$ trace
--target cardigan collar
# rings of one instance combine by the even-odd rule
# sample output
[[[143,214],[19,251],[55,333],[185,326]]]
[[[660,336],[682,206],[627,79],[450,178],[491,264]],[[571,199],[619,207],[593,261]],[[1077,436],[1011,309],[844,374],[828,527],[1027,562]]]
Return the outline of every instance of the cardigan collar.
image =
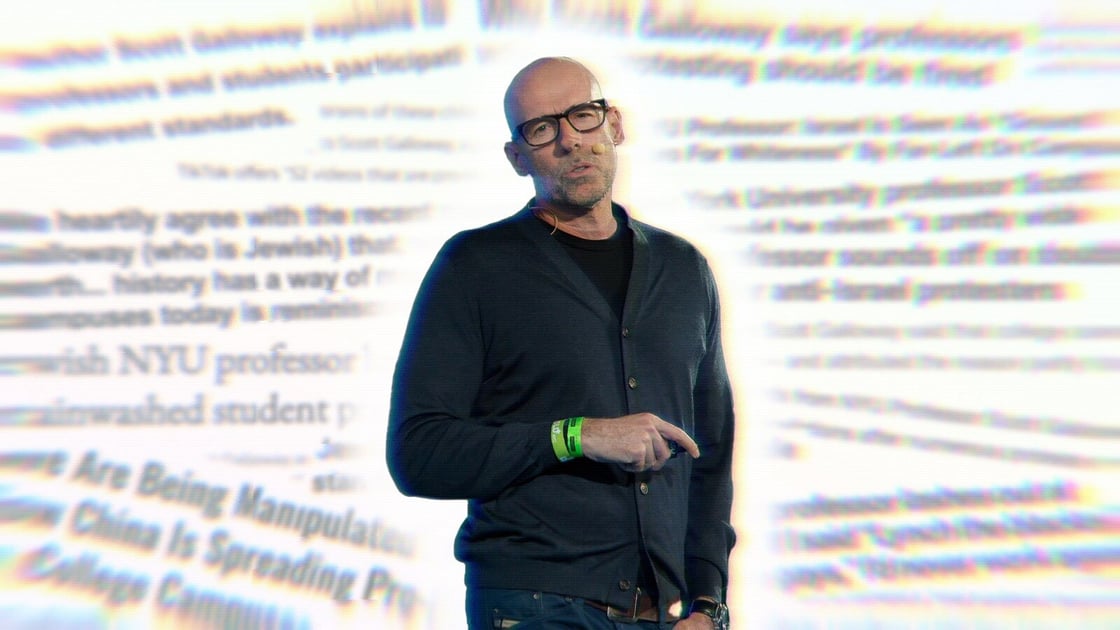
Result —
[[[523,235],[534,243],[548,261],[558,269],[571,289],[598,314],[609,321],[617,321],[613,310],[591,281],[559,243],[536,223],[540,221],[530,209],[535,203],[535,198],[530,200],[513,218]],[[633,257],[623,313],[623,323],[632,319],[639,309],[649,281],[649,241],[643,223],[632,218],[623,206],[612,201],[612,211],[633,234]]]

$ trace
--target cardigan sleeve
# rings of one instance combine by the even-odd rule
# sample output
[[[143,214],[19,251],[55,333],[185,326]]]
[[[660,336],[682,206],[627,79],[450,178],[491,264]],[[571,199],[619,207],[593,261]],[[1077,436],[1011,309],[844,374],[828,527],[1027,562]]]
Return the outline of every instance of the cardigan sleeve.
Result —
[[[470,416],[482,379],[484,352],[480,318],[480,286],[467,270],[468,265],[457,264],[459,238],[454,238],[442,248],[425,277],[413,306],[393,378],[386,454],[389,470],[399,490],[407,495],[443,499],[486,499],[495,497],[507,487],[526,481],[558,463],[549,438],[551,419],[508,421]]]
[[[694,462],[690,479],[688,521],[685,544],[685,573],[688,597],[713,596],[723,602],[728,582],[728,558],[737,538],[730,522],[732,499],[732,450],[734,439],[734,413],[732,395],[722,349],[720,310],[715,283],[710,270],[705,266],[709,290],[711,316],[709,320],[707,352],[700,366],[694,393],[696,440],[701,450],[701,457]]]

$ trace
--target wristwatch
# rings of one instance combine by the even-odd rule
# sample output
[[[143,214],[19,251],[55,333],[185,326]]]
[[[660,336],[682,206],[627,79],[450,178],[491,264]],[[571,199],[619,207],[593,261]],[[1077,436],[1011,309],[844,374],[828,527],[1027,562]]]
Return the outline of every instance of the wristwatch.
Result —
[[[717,630],[729,630],[729,611],[727,606],[721,602],[716,602],[706,599],[696,599],[691,602],[688,612],[689,615],[699,613],[707,616],[711,618]]]

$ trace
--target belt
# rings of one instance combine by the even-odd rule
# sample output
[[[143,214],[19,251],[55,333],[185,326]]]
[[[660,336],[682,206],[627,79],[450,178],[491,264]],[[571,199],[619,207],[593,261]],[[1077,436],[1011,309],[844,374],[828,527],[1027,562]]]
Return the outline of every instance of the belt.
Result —
[[[660,622],[659,615],[659,608],[656,602],[640,588],[636,588],[630,609],[621,609],[608,604],[590,600],[584,600],[587,605],[598,610],[605,612],[608,618],[614,621],[624,623],[635,623],[639,621],[647,621]],[[676,618],[667,614],[666,621],[674,621]],[[674,606],[675,602],[666,606],[666,610]]]

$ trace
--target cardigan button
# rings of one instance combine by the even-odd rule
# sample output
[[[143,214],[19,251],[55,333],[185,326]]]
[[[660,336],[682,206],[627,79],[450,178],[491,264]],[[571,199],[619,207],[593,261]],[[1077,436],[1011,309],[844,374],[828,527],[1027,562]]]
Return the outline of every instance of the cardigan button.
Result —
[[[631,581],[624,579],[618,582],[618,588],[623,591],[628,591],[631,587]]]
[[[648,495],[649,491],[649,487],[647,483],[642,481],[639,485],[639,490],[642,495]]]
[[[629,388],[632,389],[636,389],[638,386],[638,380],[634,377],[630,377],[627,382]]]
[[[623,327],[621,331],[622,336],[625,338],[629,338],[631,333],[629,328],[627,327]]]

